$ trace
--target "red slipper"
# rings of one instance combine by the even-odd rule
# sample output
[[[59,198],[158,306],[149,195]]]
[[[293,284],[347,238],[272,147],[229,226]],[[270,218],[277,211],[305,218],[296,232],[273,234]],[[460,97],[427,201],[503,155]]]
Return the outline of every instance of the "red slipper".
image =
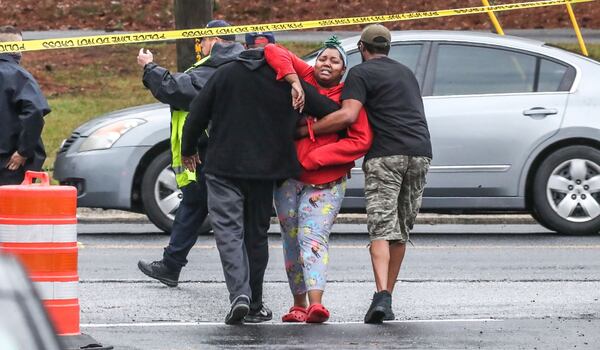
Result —
[[[306,308],[301,307],[297,306],[292,306],[294,307],[291,307],[288,313],[283,315],[282,318],[282,322],[288,322],[301,323],[306,321],[307,316],[307,312]]]
[[[328,320],[330,316],[330,314],[328,310],[321,304],[313,304],[308,308],[306,322],[309,323],[322,323]]]

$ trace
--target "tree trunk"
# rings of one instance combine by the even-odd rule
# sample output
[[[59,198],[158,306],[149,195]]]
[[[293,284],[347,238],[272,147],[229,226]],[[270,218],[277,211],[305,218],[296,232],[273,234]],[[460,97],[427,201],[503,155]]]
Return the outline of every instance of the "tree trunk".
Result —
[[[212,19],[213,5],[213,0],[174,0],[176,29],[181,29],[204,28],[208,22]],[[177,67],[178,71],[182,72],[189,68],[196,62],[195,43],[195,39],[180,39],[176,41],[177,59]]]

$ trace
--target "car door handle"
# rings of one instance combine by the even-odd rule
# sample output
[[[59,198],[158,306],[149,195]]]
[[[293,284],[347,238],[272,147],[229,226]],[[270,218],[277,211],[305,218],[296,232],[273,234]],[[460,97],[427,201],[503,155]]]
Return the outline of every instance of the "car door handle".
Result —
[[[523,115],[532,117],[534,116],[538,116],[536,117],[542,116],[544,117],[550,115],[554,115],[558,114],[558,110],[553,108],[534,107],[528,110],[523,111]]]

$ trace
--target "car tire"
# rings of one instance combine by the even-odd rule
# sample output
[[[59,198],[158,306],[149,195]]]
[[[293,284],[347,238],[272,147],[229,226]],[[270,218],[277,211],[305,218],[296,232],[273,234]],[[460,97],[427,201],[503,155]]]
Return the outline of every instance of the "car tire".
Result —
[[[170,151],[165,151],[157,156],[150,164],[147,168],[143,176],[141,188],[142,200],[146,214],[152,223],[162,230],[169,234],[171,233],[174,218],[176,210],[182,197],[182,193],[177,187],[175,176],[171,168],[171,156]],[[210,232],[211,228],[208,218],[199,228],[198,233],[203,234]]]
[[[600,230],[600,150],[587,146],[578,145],[562,148],[549,155],[541,164],[534,177],[533,191],[534,215],[544,226],[562,234],[581,235],[598,234]]]

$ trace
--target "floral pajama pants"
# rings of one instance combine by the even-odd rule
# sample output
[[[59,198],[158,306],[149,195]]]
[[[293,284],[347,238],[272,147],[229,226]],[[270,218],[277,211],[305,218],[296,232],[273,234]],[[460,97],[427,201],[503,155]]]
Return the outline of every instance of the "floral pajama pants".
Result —
[[[294,179],[288,179],[280,187],[276,187],[274,195],[276,209],[281,227],[286,272],[292,294],[297,295],[305,293],[310,290],[324,290],[326,282],[326,274],[329,257],[328,243],[331,228],[340,209],[346,188],[346,180],[327,188],[317,188]]]

